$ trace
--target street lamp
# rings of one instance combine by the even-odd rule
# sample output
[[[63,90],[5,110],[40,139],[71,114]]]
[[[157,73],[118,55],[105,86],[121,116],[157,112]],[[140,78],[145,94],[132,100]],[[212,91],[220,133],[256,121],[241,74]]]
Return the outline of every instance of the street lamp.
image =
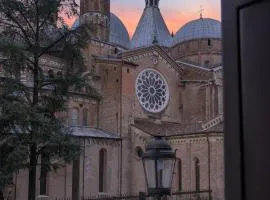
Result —
[[[169,195],[171,192],[172,181],[174,168],[176,159],[176,153],[172,149],[170,145],[161,137],[155,137],[155,139],[146,147],[146,151],[142,157],[143,164],[146,180],[148,192],[148,195],[152,196],[156,196],[160,197],[164,195]]]

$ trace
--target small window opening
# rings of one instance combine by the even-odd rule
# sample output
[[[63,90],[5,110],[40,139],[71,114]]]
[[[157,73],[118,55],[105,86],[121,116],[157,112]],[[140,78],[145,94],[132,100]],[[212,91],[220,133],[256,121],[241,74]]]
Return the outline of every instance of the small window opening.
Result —
[[[135,152],[137,157],[140,158],[143,156],[143,149],[140,147],[136,147]]]
[[[209,60],[205,60],[204,64],[207,66],[211,63],[210,62]]]
[[[99,192],[105,192],[106,176],[106,172],[107,156],[107,151],[105,149],[101,149],[99,153]]]
[[[178,159],[178,190],[181,191],[182,191],[182,163],[181,159]]]
[[[63,73],[60,71],[57,72],[57,77],[61,77],[59,78],[63,77]]]
[[[84,109],[83,112],[83,124],[81,124],[85,127],[88,127],[89,125],[88,120],[89,122],[88,117],[88,112],[89,114],[88,109]]]
[[[212,46],[212,42],[209,38],[208,41],[208,46]]]
[[[54,73],[53,70],[49,69],[51,70],[48,70],[48,76],[49,78],[53,78],[54,77]]]
[[[194,162],[195,166],[195,182],[196,186],[195,184],[196,190],[196,191],[200,191],[200,162],[198,158],[196,158],[194,159],[195,163]]]
[[[78,126],[79,114],[79,110],[77,108],[73,108],[71,112],[71,125],[74,126]]]

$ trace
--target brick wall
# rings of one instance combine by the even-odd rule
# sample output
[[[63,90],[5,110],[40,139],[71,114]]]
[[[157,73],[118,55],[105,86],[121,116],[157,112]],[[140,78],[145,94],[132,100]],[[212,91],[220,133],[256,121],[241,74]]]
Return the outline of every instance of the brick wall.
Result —
[[[184,42],[176,45],[172,48],[171,53],[173,58],[177,60],[183,60],[188,61],[192,63],[196,63],[202,65],[202,66],[207,65],[214,65],[222,63],[222,43],[220,39],[210,39],[210,46],[208,43],[208,39],[202,39],[200,40],[193,40]],[[209,64],[206,63],[209,62]]]

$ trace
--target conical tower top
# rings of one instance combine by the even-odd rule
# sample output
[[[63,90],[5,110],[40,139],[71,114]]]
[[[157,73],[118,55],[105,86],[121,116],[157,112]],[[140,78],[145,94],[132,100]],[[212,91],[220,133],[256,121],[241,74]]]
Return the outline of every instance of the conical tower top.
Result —
[[[172,38],[165,22],[163,18],[160,10],[158,6],[159,6],[159,0],[145,0],[146,4],[146,7],[141,17],[131,41],[131,46],[132,48],[136,48],[152,46],[154,37],[155,35],[155,40],[158,41],[159,45],[163,47],[170,47],[172,43]]]
[[[159,5],[159,1],[161,0],[145,0],[146,3],[146,7],[158,7]]]

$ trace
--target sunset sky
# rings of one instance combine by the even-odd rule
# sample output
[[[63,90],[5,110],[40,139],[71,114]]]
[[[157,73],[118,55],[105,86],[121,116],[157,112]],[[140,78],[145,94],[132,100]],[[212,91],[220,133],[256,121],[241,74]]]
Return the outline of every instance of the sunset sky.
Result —
[[[160,0],[160,8],[167,25],[170,31],[176,32],[179,28],[187,22],[191,20],[199,18],[200,12],[201,7],[203,7],[203,17],[207,17],[216,19],[220,20],[220,0]],[[119,17],[123,22],[127,28],[131,38],[133,34],[144,9],[145,5],[145,0],[111,0],[111,11]]]

